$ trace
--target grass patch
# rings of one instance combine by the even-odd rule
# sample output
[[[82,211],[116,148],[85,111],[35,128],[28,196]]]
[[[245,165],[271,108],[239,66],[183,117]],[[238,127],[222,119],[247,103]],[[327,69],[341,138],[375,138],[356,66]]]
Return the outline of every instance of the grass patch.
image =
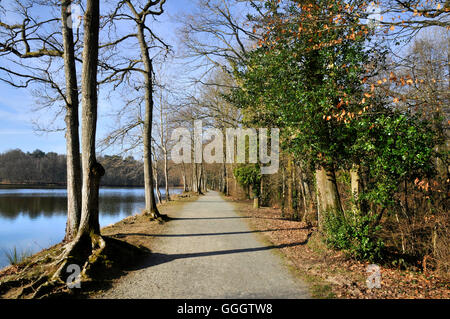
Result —
[[[11,266],[12,265],[18,265],[26,261],[32,254],[29,250],[25,250],[19,251],[15,246],[11,249],[3,249],[3,251]]]
[[[332,299],[336,298],[336,296],[331,285],[325,282],[320,278],[316,276],[309,274],[306,272],[301,272],[300,276],[301,276],[302,279],[306,281],[309,286],[310,290],[311,296],[316,299]]]

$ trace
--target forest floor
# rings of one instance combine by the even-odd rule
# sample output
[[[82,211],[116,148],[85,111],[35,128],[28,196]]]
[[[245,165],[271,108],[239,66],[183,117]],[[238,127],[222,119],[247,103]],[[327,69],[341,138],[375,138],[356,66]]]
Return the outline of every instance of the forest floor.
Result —
[[[281,209],[271,208],[266,208],[253,209],[253,201],[247,200],[240,200],[229,198],[235,205],[240,214],[247,220],[253,230],[262,232],[265,237],[272,245],[283,246],[279,251],[290,260],[302,278],[310,284],[312,297],[319,298],[386,299],[429,299],[450,299],[450,285],[449,281],[431,272],[427,273],[413,271],[380,265],[380,288],[369,289],[366,281],[371,273],[366,273],[369,263],[357,261],[348,257],[342,252],[333,251],[326,246],[316,228],[303,222],[286,219],[281,216]],[[309,238],[306,245],[291,245],[305,238]]]

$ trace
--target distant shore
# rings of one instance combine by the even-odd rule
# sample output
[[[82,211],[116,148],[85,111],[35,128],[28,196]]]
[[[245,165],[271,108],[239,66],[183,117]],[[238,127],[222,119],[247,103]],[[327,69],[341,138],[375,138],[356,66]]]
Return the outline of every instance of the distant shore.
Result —
[[[56,188],[63,189],[67,187],[66,184],[46,183],[1,183],[0,181],[0,189],[19,188]],[[143,185],[101,185],[100,187],[122,188],[142,188],[145,186]],[[182,186],[168,186],[171,188],[182,188]],[[159,188],[161,189],[165,188],[160,186]]]

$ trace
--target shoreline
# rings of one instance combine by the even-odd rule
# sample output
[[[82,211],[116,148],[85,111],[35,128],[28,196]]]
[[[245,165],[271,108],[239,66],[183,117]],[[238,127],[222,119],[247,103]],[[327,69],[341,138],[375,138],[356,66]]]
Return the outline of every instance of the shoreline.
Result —
[[[31,188],[27,189],[22,187],[16,189],[11,187],[3,188],[0,186],[0,214],[0,221],[7,220],[15,221],[20,215],[34,224],[36,219],[44,218],[49,223],[55,223],[54,220],[67,215],[66,206],[64,199],[66,195],[63,188]],[[40,229],[41,224],[37,223],[36,226],[37,236],[25,235],[19,238],[14,237],[10,241],[8,235],[0,236],[0,271],[4,268],[10,265],[8,256],[13,256],[17,254],[21,260],[21,256],[30,256],[59,243],[58,239],[62,239],[61,228],[56,225],[51,228]],[[59,205],[53,206],[49,209],[45,204],[40,201],[42,195],[38,195],[38,200],[32,202],[32,207],[22,206],[17,211],[11,212],[3,207],[13,200],[20,197],[10,197],[10,194],[15,194],[18,189],[21,195],[23,189],[23,194],[38,192],[40,194],[48,191],[52,192],[55,191],[59,194],[57,198],[62,198]],[[133,203],[133,208],[122,211],[105,204],[99,215],[100,220],[105,219],[105,221],[101,224],[102,228],[118,222],[128,217],[141,213],[141,209],[145,204],[137,205]],[[122,194],[126,194],[129,192],[143,194],[143,188],[126,188],[122,187],[118,188],[109,186],[100,188],[100,195],[118,191]],[[170,190],[171,200],[182,194],[182,188],[172,187]],[[162,202],[165,203],[166,194],[162,188],[161,193]],[[14,224],[18,232],[23,232],[20,224]],[[35,210],[35,205],[40,205],[38,211]],[[157,203],[158,207],[162,204]],[[114,217],[119,214],[118,218]],[[22,241],[22,237],[26,239]]]
[[[0,299],[5,299],[30,298],[31,295],[22,295],[22,291],[27,289],[34,277],[39,277],[51,267],[51,258],[63,249],[64,244],[61,242],[44,249],[43,249],[15,265],[8,265],[0,269]],[[155,234],[164,232],[167,223],[161,223],[155,220],[149,220],[147,215],[137,212],[113,224],[105,226],[101,228],[101,235],[110,239],[123,241],[133,247],[137,250],[142,249],[144,255],[147,251],[151,251],[151,240],[146,236],[144,241],[140,241],[138,236],[123,236],[122,233],[130,233],[149,232]],[[75,292],[74,298],[80,297],[84,298],[107,285],[114,279],[116,275],[126,271],[127,267],[133,267],[133,260],[131,259],[124,264],[117,263],[111,273],[112,278],[104,278],[101,276],[94,278],[95,284],[89,284],[87,290],[79,292]],[[158,203],[158,208],[162,214],[173,215],[177,210],[182,209],[184,204],[196,200],[198,195],[191,193],[174,194],[172,200],[168,202]],[[65,291],[64,295],[72,295],[73,291]]]
[[[27,188],[36,189],[42,188],[45,189],[64,189],[68,186],[66,184],[62,184],[42,183],[18,184],[14,183],[9,184],[0,183],[0,189],[12,189],[16,188],[29,189]],[[144,188],[144,185],[128,185],[124,186],[120,185],[100,185],[100,188]],[[169,186],[169,188],[173,188],[178,189],[183,188],[183,186]],[[159,189],[164,189],[166,188],[160,186]]]

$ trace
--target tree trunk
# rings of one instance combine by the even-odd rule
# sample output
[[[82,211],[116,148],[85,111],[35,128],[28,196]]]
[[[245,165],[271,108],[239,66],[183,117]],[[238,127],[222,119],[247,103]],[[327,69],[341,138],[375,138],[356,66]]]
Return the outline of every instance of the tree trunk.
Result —
[[[283,166],[282,173],[282,184],[281,201],[281,216],[284,217],[285,211],[285,201],[286,195],[285,197],[286,189],[286,170]]]
[[[299,167],[298,174],[299,184],[299,188],[300,190],[299,195],[301,195],[302,199],[303,206],[304,210],[304,214],[306,214],[307,208],[306,191],[304,186],[304,182],[302,169],[300,165]]]
[[[82,185],[81,174],[81,167],[79,135],[79,122],[78,115],[79,111],[78,88],[74,48],[74,43],[71,17],[69,16],[72,0],[63,0],[61,8],[62,27],[62,31],[64,51],[64,63],[66,87],[66,115],[65,119],[66,127],[66,149],[67,155],[66,159],[67,171],[67,220],[65,237],[65,241],[72,241],[75,237],[80,223],[81,213],[81,189]]]
[[[335,175],[333,171],[321,167],[316,169],[316,173],[317,199],[317,207],[319,227],[322,227],[322,223],[323,215],[327,212],[342,212],[342,209],[340,203],[338,191],[336,186]]]
[[[100,229],[98,212],[100,179],[105,173],[104,168],[96,161],[95,144],[97,113],[97,75],[99,28],[99,0],[87,0],[84,19],[84,41],[81,89],[82,95],[82,196],[80,224],[75,238],[66,247],[63,255],[58,262],[62,263],[51,278],[51,282],[60,281],[67,277],[67,266],[74,263],[84,266],[80,276],[85,276],[90,266],[96,262],[106,245],[100,234]],[[40,295],[45,289],[45,283],[36,289],[34,296]]]
[[[100,235],[100,230],[98,216],[98,197],[100,177],[104,175],[104,169],[96,160],[96,151],[95,147],[96,137],[97,107],[97,75],[98,55],[99,21],[99,0],[87,0],[84,22],[84,44],[83,57],[82,80],[82,170],[83,174],[81,219],[77,239],[86,236]]]
[[[154,192],[154,188],[152,172],[151,142],[152,138],[153,101],[153,81],[152,76],[153,68],[152,61],[149,55],[149,50],[148,45],[145,39],[144,28],[143,22],[138,22],[138,38],[141,51],[141,57],[143,61],[145,72],[144,86],[145,88],[145,107],[144,130],[143,142],[144,144],[144,176],[146,213],[150,215],[153,218],[157,218],[161,216],[157,208]]]
[[[226,187],[225,185],[226,189],[226,196],[230,196],[229,185],[229,178],[227,173],[226,177],[226,181],[225,179]]]
[[[259,207],[259,201],[258,197],[254,197],[253,202],[253,207],[254,209],[258,209]]]
[[[259,198],[259,206],[262,207],[266,205],[264,191],[264,182],[265,180],[264,175],[261,175],[260,183]]]
[[[168,150],[164,149],[164,163],[165,183],[166,201],[170,201],[171,200],[169,190],[169,184],[168,159],[167,151]]]
[[[351,190],[353,202],[352,204],[353,208],[353,210],[357,210],[359,207],[358,203],[360,191],[360,181],[359,168],[355,163],[354,165],[353,163],[351,171],[350,169],[351,185]]]
[[[169,190],[169,186],[168,165],[168,159],[167,142],[167,138],[163,137],[165,136],[164,124],[163,107],[162,97],[161,95],[160,102],[160,139],[161,147],[163,152],[164,160],[164,170],[165,188],[165,192],[166,202],[170,201],[171,200]],[[167,117],[166,119],[166,126],[167,124]]]
[[[292,158],[288,155],[287,162],[287,189],[287,211],[290,213],[294,212],[293,211],[293,189],[294,185],[293,174],[293,162]]]
[[[198,192],[197,183],[197,164],[193,162],[192,165],[192,191],[197,193]]]
[[[188,192],[187,178],[186,175],[185,163],[183,161],[182,166],[182,174],[183,186],[183,190],[184,192]]]
[[[198,165],[197,169],[199,168],[199,172],[197,172],[197,183],[196,181],[197,192],[199,195],[203,194],[202,189],[203,171],[202,163],[199,163],[199,166]]]
[[[203,175],[202,182],[202,189],[206,194],[208,187],[208,176],[204,170],[203,164],[202,166],[202,177]]]
[[[162,203],[162,197],[159,188],[158,173],[157,166],[157,162],[155,159],[154,163],[155,163],[153,166],[153,170],[154,184],[155,186],[157,199],[159,203]]]
[[[222,186],[221,192],[227,196],[228,196],[228,191],[227,172],[226,162],[227,161],[223,160],[222,165],[222,182],[221,186]],[[223,149],[223,157],[225,160],[226,156],[226,147],[225,142],[224,140]],[[223,136],[226,136],[226,132],[225,128],[222,130]]]

